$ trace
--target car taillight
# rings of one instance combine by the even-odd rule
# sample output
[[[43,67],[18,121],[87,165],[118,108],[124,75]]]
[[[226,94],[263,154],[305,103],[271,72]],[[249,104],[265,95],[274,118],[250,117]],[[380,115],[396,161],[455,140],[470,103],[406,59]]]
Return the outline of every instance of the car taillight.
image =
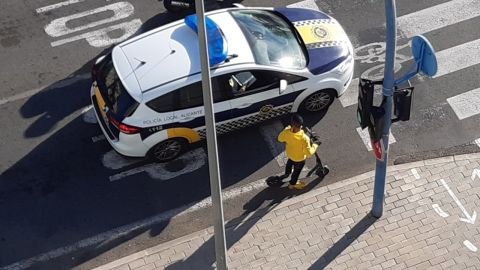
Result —
[[[108,116],[108,117],[111,123],[120,130],[120,132],[127,134],[135,134],[140,132],[141,128],[140,128],[122,123],[117,120],[111,115]]]

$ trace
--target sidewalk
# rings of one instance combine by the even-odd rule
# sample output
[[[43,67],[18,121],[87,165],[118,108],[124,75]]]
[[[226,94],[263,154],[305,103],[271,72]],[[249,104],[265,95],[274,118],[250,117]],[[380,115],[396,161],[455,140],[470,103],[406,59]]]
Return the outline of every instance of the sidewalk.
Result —
[[[268,209],[261,209],[235,224],[227,223],[226,231],[229,269],[406,269],[480,269],[480,228],[476,219],[476,211],[480,209],[480,153],[421,161],[389,167],[383,216],[379,219],[372,218],[369,213],[372,207],[374,172],[370,172],[327,186],[316,189],[283,202]],[[214,249],[213,228],[209,228],[151,248],[99,267],[94,270],[118,269],[123,270],[180,269],[211,269],[215,259]]]

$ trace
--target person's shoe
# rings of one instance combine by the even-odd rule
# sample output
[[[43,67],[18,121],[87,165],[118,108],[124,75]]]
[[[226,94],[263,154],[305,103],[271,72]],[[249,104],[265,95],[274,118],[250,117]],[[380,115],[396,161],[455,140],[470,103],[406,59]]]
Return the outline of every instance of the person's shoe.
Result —
[[[304,182],[298,181],[296,181],[298,182],[294,185],[289,184],[288,187],[290,189],[294,189],[299,190],[303,189],[306,185]]]

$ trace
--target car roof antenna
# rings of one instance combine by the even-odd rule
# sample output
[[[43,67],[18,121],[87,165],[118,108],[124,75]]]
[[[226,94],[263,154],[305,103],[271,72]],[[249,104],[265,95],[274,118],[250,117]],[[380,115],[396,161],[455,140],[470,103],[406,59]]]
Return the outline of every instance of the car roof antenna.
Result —
[[[230,54],[232,55],[228,55],[226,60],[225,61],[225,62],[229,62],[231,58],[232,59],[238,57],[238,54]]]

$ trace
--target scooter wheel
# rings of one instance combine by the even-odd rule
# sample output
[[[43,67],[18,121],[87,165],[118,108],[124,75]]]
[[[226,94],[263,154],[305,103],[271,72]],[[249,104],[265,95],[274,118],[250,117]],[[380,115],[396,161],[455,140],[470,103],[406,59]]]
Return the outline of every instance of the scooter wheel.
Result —
[[[327,166],[323,166],[325,167],[319,168],[316,172],[317,176],[322,177],[326,176],[329,172],[329,167]]]
[[[281,178],[277,176],[271,176],[266,179],[266,184],[270,187],[278,187],[282,185],[283,183]]]

